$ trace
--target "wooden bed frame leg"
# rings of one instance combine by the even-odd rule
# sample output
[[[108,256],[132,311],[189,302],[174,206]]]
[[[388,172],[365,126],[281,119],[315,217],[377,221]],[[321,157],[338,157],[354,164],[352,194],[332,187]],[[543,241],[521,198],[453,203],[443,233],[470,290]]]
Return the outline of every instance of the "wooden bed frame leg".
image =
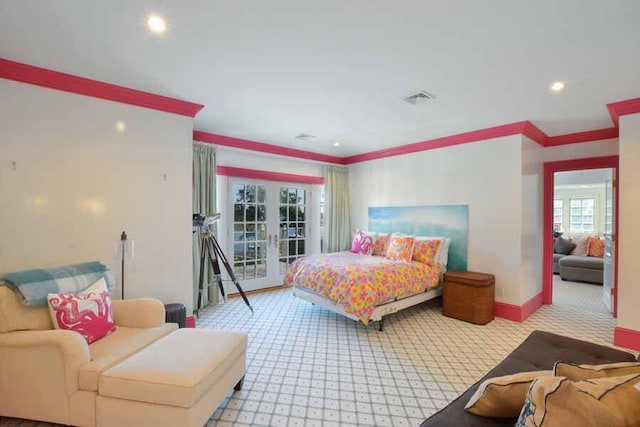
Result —
[[[234,390],[236,390],[237,391],[242,389],[244,380],[245,377],[243,376],[238,383],[234,386]]]
[[[381,332],[383,331],[384,323],[384,317],[382,317],[378,323],[379,328],[377,329]]]

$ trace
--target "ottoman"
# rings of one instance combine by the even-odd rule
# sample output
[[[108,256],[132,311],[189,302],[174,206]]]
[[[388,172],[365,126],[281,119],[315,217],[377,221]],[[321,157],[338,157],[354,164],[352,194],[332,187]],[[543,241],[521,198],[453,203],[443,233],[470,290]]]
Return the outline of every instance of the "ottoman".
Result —
[[[217,408],[232,388],[240,389],[245,373],[247,334],[218,330],[192,329],[179,329],[145,348],[102,374],[99,381],[98,395],[96,399],[96,418],[98,427],[135,426],[139,427],[184,426],[202,427]]]
[[[559,261],[559,271],[561,279],[565,280],[591,282],[592,283],[603,284],[603,279],[604,259],[596,257],[571,255],[563,257]]]

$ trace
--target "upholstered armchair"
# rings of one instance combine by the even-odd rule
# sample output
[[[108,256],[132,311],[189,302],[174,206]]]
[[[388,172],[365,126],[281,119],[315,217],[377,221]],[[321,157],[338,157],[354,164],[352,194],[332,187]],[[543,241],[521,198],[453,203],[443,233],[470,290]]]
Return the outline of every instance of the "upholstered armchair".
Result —
[[[178,328],[177,324],[165,323],[164,305],[158,300],[150,298],[113,301],[114,320],[117,326],[116,331],[89,345],[82,335],[69,330],[54,329],[47,307],[28,307],[23,305],[13,291],[0,283],[0,416],[38,420],[77,426],[96,426],[96,397],[101,373]]]

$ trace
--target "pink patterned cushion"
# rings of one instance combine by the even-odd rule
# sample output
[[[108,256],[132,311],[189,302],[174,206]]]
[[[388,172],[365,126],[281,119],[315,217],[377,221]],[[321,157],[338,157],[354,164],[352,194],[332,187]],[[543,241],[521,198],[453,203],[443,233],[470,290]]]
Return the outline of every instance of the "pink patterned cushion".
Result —
[[[372,254],[374,244],[372,236],[368,235],[368,234],[361,230],[356,230],[353,234],[353,239],[351,248],[349,252],[368,255]]]
[[[386,258],[394,260],[398,260],[410,262],[412,258],[413,250],[415,241],[415,237],[399,234],[392,234],[389,243],[386,254]]]
[[[372,255],[383,256],[385,256],[388,246],[390,238],[390,236],[388,235],[378,235],[376,240],[375,240],[373,248]]]
[[[422,240],[418,241],[415,241],[413,251],[412,260],[420,262],[426,264],[431,264],[435,259],[438,250],[440,246],[441,242],[440,240]]]
[[[55,328],[70,330],[80,333],[86,339],[89,344],[105,336],[116,329],[111,301],[104,279],[100,280],[80,294],[48,294],[48,301],[50,314]]]

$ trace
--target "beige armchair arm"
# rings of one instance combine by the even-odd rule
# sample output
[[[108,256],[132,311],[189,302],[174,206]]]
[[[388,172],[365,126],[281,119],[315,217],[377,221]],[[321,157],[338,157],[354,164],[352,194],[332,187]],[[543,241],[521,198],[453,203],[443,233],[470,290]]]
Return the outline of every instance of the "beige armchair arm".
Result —
[[[17,331],[0,334],[0,382],[12,386],[17,393],[18,384],[25,384],[30,380],[50,387],[52,393],[61,392],[60,386],[64,384],[64,389],[68,396],[78,390],[79,368],[91,361],[88,345],[84,337],[76,332],[68,330],[42,330],[40,331]]]
[[[149,328],[161,326],[165,323],[165,311],[163,303],[159,300],[154,298],[137,298],[139,299],[117,300],[113,300],[114,320],[118,326],[137,328]]]

